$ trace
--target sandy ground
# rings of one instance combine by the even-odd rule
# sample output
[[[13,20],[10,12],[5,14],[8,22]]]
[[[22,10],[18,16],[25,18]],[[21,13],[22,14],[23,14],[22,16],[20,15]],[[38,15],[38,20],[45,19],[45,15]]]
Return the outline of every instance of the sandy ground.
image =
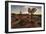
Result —
[[[11,28],[32,28],[37,27],[41,27],[41,15],[33,15],[33,16],[26,14],[21,14],[15,15],[17,14],[12,14],[11,17]]]

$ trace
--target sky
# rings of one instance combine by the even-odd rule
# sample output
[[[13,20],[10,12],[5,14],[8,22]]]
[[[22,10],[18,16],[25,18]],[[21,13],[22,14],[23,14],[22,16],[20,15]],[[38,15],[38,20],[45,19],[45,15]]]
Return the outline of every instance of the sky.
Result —
[[[41,14],[41,7],[39,6],[27,6],[15,5],[11,5],[11,13],[20,14],[20,10],[22,13],[23,14],[28,14],[28,8],[33,9],[31,8],[36,8],[38,10],[33,14]]]

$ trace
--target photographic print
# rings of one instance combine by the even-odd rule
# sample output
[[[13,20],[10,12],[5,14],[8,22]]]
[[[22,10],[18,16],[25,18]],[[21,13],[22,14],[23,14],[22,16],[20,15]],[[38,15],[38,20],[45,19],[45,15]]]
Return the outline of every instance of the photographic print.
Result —
[[[19,2],[15,1],[17,2],[13,1],[14,2],[7,2],[5,3],[9,5],[5,7],[7,7],[7,9],[8,10],[4,9],[9,12],[7,13],[8,17],[7,19],[8,19],[7,25],[7,29],[5,29],[9,32],[16,32],[20,31],[18,32],[22,31],[25,32],[23,31],[27,32],[25,31],[31,31],[29,32],[34,31],[42,31],[43,30],[44,32],[44,24],[45,26],[44,21],[44,14],[45,16],[44,11],[44,3],[35,3],[31,2],[33,3],[29,2]]]
[[[15,5],[11,5],[11,28],[30,28],[41,27],[41,19],[42,17],[41,16],[41,11],[42,13],[41,8],[41,6],[27,6]]]

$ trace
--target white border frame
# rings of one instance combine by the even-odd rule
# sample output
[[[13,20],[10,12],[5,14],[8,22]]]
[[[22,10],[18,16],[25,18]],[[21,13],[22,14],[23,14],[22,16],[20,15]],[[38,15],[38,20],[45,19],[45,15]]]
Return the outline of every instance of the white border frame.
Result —
[[[43,30],[44,28],[44,5],[40,4],[30,4],[26,3],[28,4],[24,3],[26,4],[22,3],[11,3],[9,2],[8,8],[9,6],[8,11],[8,17],[9,15],[8,20],[8,31],[11,32],[22,31],[27,31],[38,30]],[[41,18],[42,22],[41,20],[42,24],[41,26],[43,27],[38,28],[40,27],[36,28],[25,28],[15,29],[11,29],[11,5],[23,5],[34,6],[41,6],[42,8],[42,20]]]

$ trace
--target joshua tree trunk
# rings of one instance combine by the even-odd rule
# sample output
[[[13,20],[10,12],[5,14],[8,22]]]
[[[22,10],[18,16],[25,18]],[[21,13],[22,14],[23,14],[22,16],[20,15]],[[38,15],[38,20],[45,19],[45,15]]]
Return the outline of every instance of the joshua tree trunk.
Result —
[[[33,21],[32,22],[33,17],[33,13],[29,13],[29,14],[31,17],[31,24]]]

